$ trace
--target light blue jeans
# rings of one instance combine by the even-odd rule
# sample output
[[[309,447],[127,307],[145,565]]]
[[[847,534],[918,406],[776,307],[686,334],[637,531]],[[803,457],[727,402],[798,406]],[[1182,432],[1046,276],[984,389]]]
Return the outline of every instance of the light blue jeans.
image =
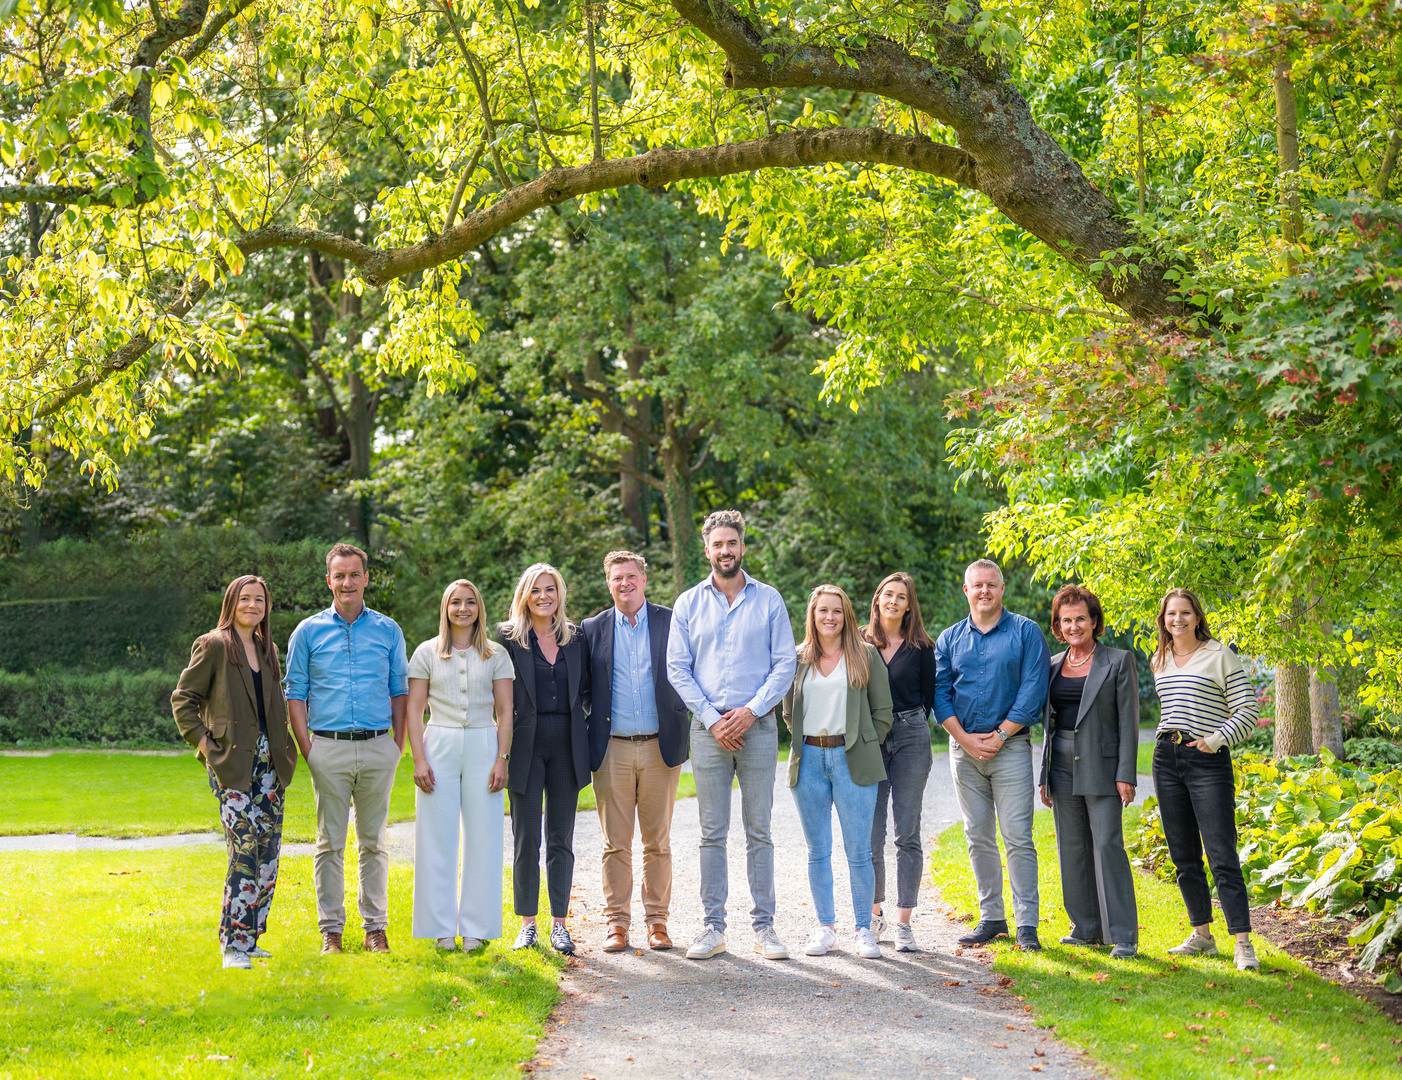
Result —
[[[738,751],[725,750],[699,721],[693,721],[690,747],[701,832],[700,853],[700,889],[705,926],[725,932],[728,891],[727,842],[731,819],[732,780],[738,778],[747,850],[747,870],[753,905],[750,918],[756,931],[773,925],[775,909],[774,858],[770,826],[778,749],[777,722],[773,712],[757,719],[744,736],[744,746]]]
[[[793,792],[808,849],[808,875],[817,917],[820,925],[836,924],[832,863],[832,810],[835,805],[847,858],[856,928],[870,927],[875,881],[870,842],[879,785],[858,785],[850,778],[845,747],[825,748],[797,742],[790,753],[802,751],[799,776]]]

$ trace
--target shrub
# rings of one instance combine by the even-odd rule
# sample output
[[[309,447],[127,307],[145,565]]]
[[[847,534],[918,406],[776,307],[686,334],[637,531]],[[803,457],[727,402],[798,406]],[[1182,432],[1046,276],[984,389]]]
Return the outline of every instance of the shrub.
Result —
[[[1237,816],[1241,860],[1248,887],[1257,903],[1272,901],[1359,920],[1349,939],[1362,948],[1358,966],[1372,971],[1402,935],[1402,877],[1397,866],[1402,855],[1402,769],[1376,773],[1343,764],[1325,749],[1320,754],[1275,761],[1247,754],[1236,758]],[[1165,877],[1172,875],[1156,800],[1150,799],[1126,846],[1137,863]],[[1402,972],[1386,980],[1389,991],[1402,991]]]
[[[1378,772],[1402,766],[1402,745],[1392,740],[1379,737],[1359,737],[1346,740],[1344,744],[1344,756],[1346,760],[1360,768]]]
[[[114,670],[91,674],[75,674],[65,669],[49,668],[30,674],[0,673],[0,742],[51,745],[118,743],[144,745],[172,745],[181,743],[170,708],[170,697],[179,675],[156,670],[140,672]]]

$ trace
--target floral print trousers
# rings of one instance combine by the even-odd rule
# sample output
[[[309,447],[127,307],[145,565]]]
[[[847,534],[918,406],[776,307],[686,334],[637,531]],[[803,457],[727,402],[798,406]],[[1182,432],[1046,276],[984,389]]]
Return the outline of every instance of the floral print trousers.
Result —
[[[266,736],[260,734],[253,764],[251,791],[243,792],[220,786],[211,768],[209,775],[210,786],[219,801],[221,822],[227,842],[228,867],[219,932],[220,946],[225,950],[252,952],[265,927],[276,884],[284,811],[284,793],[273,768]]]

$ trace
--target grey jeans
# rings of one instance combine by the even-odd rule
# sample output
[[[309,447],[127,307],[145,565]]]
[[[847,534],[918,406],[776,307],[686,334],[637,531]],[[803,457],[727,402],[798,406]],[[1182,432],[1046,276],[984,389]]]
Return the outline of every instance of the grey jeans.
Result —
[[[1003,869],[996,837],[1000,830],[1007,856],[1007,865],[1017,927],[1037,927],[1039,920],[1037,857],[1033,839],[1033,812],[1034,786],[1030,735],[1024,731],[1008,739],[997,754],[987,761],[976,760],[952,740],[950,747],[951,770],[966,832],[967,843],[979,898],[980,919],[1004,922]]]
[[[920,831],[925,787],[932,767],[932,757],[929,722],[923,707],[897,713],[882,747],[882,756],[888,779],[879,783],[871,839],[871,849],[875,881],[874,903],[881,903],[885,898],[886,875],[884,858],[889,802],[894,823],[895,844],[897,849],[897,907],[915,908],[924,869]]]
[[[705,925],[723,932],[726,927],[726,903],[728,896],[727,840],[730,826],[733,778],[738,778],[747,848],[747,870],[752,901],[751,920],[756,931],[772,925],[776,908],[771,818],[778,746],[777,721],[773,712],[757,719],[744,736],[744,746],[738,751],[725,750],[699,721],[693,720],[691,732],[691,756],[701,830],[700,853],[700,889]]]

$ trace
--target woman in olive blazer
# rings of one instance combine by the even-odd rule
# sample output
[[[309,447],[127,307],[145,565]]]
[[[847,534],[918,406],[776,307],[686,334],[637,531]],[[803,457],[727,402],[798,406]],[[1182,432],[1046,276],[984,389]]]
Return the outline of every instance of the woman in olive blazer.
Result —
[[[512,747],[508,763],[508,783],[514,840],[513,883],[515,911],[523,922],[513,947],[525,948],[535,944],[540,874],[539,865],[544,811],[548,894],[553,918],[550,940],[555,950],[571,956],[576,949],[566,926],[574,862],[572,842],[578,792],[590,783],[587,717],[590,688],[590,672],[584,636],[565,614],[566,589],[563,577],[555,567],[540,562],[527,568],[519,579],[512,599],[511,618],[499,628],[513,665],[518,688],[513,694]]]
[[[798,646],[795,680],[782,705],[782,716],[792,735],[788,777],[807,842],[810,886],[819,925],[805,950],[808,955],[823,955],[837,944],[833,891],[831,816],[836,806],[848,863],[855,918],[855,947],[860,956],[875,959],[882,955],[870,927],[875,883],[870,844],[878,786],[886,776],[880,745],[892,725],[892,702],[887,670],[878,650],[860,639],[851,601],[839,587],[825,584],[812,591],[807,607],[805,640]]]
[[[1041,800],[1053,808],[1064,902],[1073,928],[1061,944],[1078,945],[1112,943],[1112,957],[1129,958],[1137,952],[1137,912],[1132,871],[1123,845],[1122,812],[1136,796],[1139,701],[1137,668],[1132,653],[1099,645],[1096,640],[1104,628],[1103,610],[1095,594],[1079,586],[1066,584],[1053,598],[1052,636],[1067,643],[1067,650],[1052,657],[1049,693],[1044,712],[1045,736],[1040,778]]]
[[[208,771],[210,787],[217,797],[229,855],[219,937],[225,968],[251,968],[251,957],[270,955],[256,944],[264,931],[275,888],[284,808],[284,793],[295,772],[296,748],[288,728],[276,648],[269,629],[270,596],[264,579],[250,574],[233,580],[226,590],[217,628],[194,642],[190,661],[171,697],[174,717],[183,738],[194,747]]]

